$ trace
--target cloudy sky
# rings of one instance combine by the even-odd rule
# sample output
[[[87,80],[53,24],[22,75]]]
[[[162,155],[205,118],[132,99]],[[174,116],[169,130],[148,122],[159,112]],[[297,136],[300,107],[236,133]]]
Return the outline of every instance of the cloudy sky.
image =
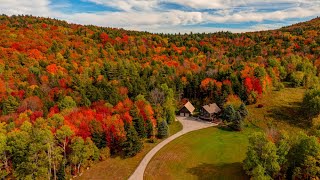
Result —
[[[81,24],[90,24],[111,27],[119,27],[127,29],[155,32],[175,33],[180,32],[212,32],[224,30],[225,31],[240,32],[272,29],[311,19],[320,15],[320,0],[0,0],[0,12],[8,15],[27,14],[61,19],[69,22]]]

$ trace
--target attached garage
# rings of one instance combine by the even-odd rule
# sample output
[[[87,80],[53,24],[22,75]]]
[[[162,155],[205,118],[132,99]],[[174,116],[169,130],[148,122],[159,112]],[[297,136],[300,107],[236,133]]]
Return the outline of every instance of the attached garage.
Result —
[[[189,102],[188,102],[180,109],[179,113],[181,117],[190,117],[193,113],[195,109],[193,105]]]
[[[180,113],[180,116],[183,117],[189,117],[191,115],[188,113]]]

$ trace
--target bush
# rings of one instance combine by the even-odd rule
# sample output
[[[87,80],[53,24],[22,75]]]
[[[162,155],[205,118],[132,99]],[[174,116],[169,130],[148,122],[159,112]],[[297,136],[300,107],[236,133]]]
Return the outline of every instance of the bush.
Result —
[[[243,102],[240,106],[239,110],[238,110],[241,116],[241,117],[246,118],[244,117],[248,116],[249,113],[244,103]]]
[[[257,93],[253,91],[248,95],[247,103],[250,104],[255,104],[257,101]]]
[[[147,141],[150,143],[155,143],[157,140],[154,136],[152,137]]]
[[[276,91],[279,91],[285,88],[284,84],[280,82],[276,82],[274,86]]]
[[[103,161],[110,157],[111,153],[110,155],[110,149],[107,147],[100,149],[100,160]]]
[[[265,106],[262,104],[260,104],[256,107],[259,108],[263,108]]]

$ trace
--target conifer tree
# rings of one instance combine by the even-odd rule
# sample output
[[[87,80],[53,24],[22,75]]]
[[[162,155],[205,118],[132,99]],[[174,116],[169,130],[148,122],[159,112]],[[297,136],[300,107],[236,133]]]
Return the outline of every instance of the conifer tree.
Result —
[[[158,125],[158,136],[160,139],[164,138],[168,136],[168,126],[166,120],[161,120]]]
[[[244,103],[243,102],[240,106],[239,110],[238,110],[242,118],[245,118],[249,113]]]
[[[146,129],[145,130],[144,120],[140,117],[136,118],[133,121],[134,127],[136,131],[138,134],[139,138],[143,139],[144,138],[147,136]]]
[[[151,121],[149,120],[147,120],[146,123],[146,133],[148,138],[150,138],[154,136],[154,129]]]
[[[140,152],[143,146],[143,144],[141,140],[139,138],[138,134],[133,126],[129,124],[125,124],[126,135],[126,139],[122,144],[123,150],[125,154],[126,157],[131,157],[135,156],[138,152]]]

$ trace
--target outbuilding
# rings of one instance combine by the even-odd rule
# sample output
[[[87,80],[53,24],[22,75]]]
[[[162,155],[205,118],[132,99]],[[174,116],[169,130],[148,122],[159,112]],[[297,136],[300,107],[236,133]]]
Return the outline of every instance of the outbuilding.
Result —
[[[195,107],[188,101],[180,110],[179,112],[180,116],[184,117],[188,117],[192,115],[195,109]]]
[[[214,120],[216,118],[216,114],[218,114],[221,110],[216,103],[214,103],[212,104],[204,105],[200,110],[200,118],[204,120]]]

